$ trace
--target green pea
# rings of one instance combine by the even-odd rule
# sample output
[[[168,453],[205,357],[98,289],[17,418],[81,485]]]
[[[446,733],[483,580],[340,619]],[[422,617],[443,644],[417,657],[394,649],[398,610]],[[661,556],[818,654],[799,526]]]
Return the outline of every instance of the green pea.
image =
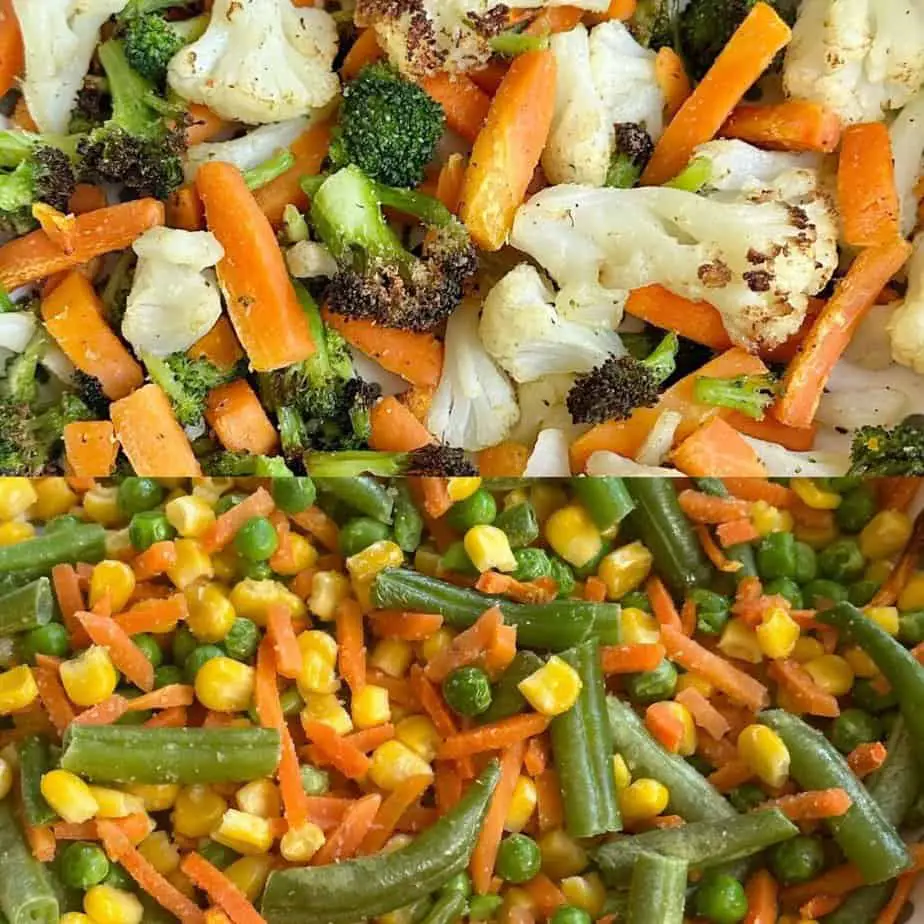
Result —
[[[848,588],[848,599],[851,604],[861,608],[869,604],[881,586],[879,582],[863,579],[852,583]]]
[[[570,905],[563,905],[556,909],[550,920],[551,924],[592,924],[592,919],[589,913],[585,910],[576,906]]]
[[[463,871],[451,877],[441,888],[440,892],[444,894],[457,892],[467,898],[472,894],[472,883],[468,874]]]
[[[707,873],[703,878],[694,898],[694,906],[696,914],[715,924],[736,924],[747,915],[748,905],[744,889],[741,883],[730,875],[718,873]]]
[[[303,789],[309,795],[321,795],[328,792],[330,783],[329,778],[329,774],[325,771],[308,764],[302,764],[300,767],[300,776]]]
[[[445,517],[450,526],[463,533],[473,526],[492,524],[497,516],[497,504],[492,495],[484,488],[480,488],[467,498],[452,505]]]
[[[798,584],[792,578],[784,577],[780,577],[768,582],[764,586],[764,593],[767,595],[779,595],[786,599],[794,609],[803,609],[803,594]]]
[[[815,579],[817,575],[817,557],[813,548],[804,542],[797,541],[795,545],[795,569],[794,578],[799,584],[803,585]]]
[[[221,515],[240,503],[248,497],[248,495],[240,492],[232,492],[221,496],[215,505],[215,514]]]
[[[171,540],[177,534],[162,511],[151,510],[139,512],[132,516],[129,526],[129,539],[133,547],[139,551],[144,551],[156,542]]]
[[[840,505],[835,512],[835,518],[839,528],[846,532],[853,533],[859,533],[877,513],[878,507],[875,494],[871,486],[866,484],[861,484],[845,494]]]
[[[181,668],[173,664],[165,664],[155,669],[154,676],[154,685],[156,689],[183,682],[183,674]]]
[[[767,796],[761,788],[755,784],[745,783],[731,791],[728,796],[729,800],[736,810],[742,813],[746,813],[767,800]]]
[[[472,897],[469,903],[469,912],[468,916],[470,921],[485,921],[493,918],[502,905],[502,898],[497,895],[477,895]]]
[[[185,665],[186,660],[199,643],[196,638],[186,626],[180,626],[177,630],[174,636],[172,646],[172,657],[174,664],[181,668]]]
[[[84,891],[102,882],[110,872],[110,863],[103,849],[95,844],[82,841],[76,841],[67,845],[61,853],[58,870],[62,880],[66,886]]]
[[[464,543],[460,540],[451,544],[445,551],[440,559],[439,566],[442,571],[473,575],[478,573],[476,569],[464,547]]]
[[[913,610],[899,613],[899,630],[898,637],[903,643],[914,646],[924,641],[924,610]]]
[[[302,512],[314,504],[316,497],[316,488],[311,478],[304,476],[293,476],[273,479],[271,489],[272,496],[277,507],[287,514],[296,514]]]
[[[271,579],[274,573],[271,567],[267,561],[252,561],[239,557],[237,565],[237,572],[240,579],[265,580]]]
[[[512,834],[503,840],[499,847],[495,867],[495,871],[502,879],[515,884],[526,882],[533,878],[539,873],[541,865],[541,855],[538,845],[534,839],[522,834]]]
[[[465,666],[452,671],[442,683],[442,691],[447,704],[460,715],[471,717],[479,715],[488,709],[493,699],[489,677],[482,669],[474,666]]]
[[[833,476],[828,478],[818,479],[829,486],[834,491],[841,494],[846,494],[863,484],[863,478],[860,476]]]
[[[857,708],[849,708],[843,710],[839,716],[834,719],[832,723],[829,736],[835,747],[843,753],[848,754],[860,744],[880,740],[882,733],[881,722],[868,712]]]
[[[653,670],[627,675],[626,680],[626,688],[633,701],[643,705],[671,697],[675,690],[678,676],[675,666],[669,661],[665,659]]]
[[[111,887],[126,891],[135,892],[136,885],[134,880],[119,863],[113,862],[110,865],[109,871],[103,882]]]
[[[573,594],[576,587],[576,582],[573,570],[569,564],[556,556],[551,558],[551,577],[555,580],[558,587],[558,592],[557,597],[560,599],[569,597]]]
[[[776,845],[771,851],[770,865],[776,879],[783,885],[790,885],[808,881],[816,876],[824,866],[824,847],[818,838],[800,835]]]
[[[855,705],[872,713],[879,713],[892,708],[898,704],[898,700],[894,690],[890,689],[887,693],[880,693],[873,685],[869,678],[857,678],[851,690],[851,696]]]
[[[820,578],[811,581],[802,587],[803,597],[806,607],[813,609],[827,608],[835,604],[847,600],[847,590],[842,585],[828,579]]]
[[[239,556],[250,561],[257,562],[267,561],[278,549],[278,537],[275,529],[269,519],[263,516],[253,517],[246,521],[236,534],[233,541],[234,547]]]
[[[160,505],[164,497],[164,489],[158,481],[152,478],[134,476],[125,478],[119,486],[117,496],[118,505],[125,513],[132,514],[150,510]]]
[[[225,651],[216,645],[206,644],[197,647],[190,653],[185,662],[183,670],[185,679],[187,683],[193,683],[198,672],[208,661],[216,657],[224,656]]]
[[[236,660],[244,662],[251,660],[255,654],[259,641],[259,631],[255,623],[245,617],[236,617],[228,634],[224,639],[222,645],[228,656]]]
[[[208,861],[219,869],[224,869],[241,856],[233,849],[211,839],[208,839],[198,846],[197,851]]]
[[[619,601],[622,608],[636,608],[648,613],[652,612],[650,601],[646,593],[637,591],[631,591],[623,596]]]
[[[845,583],[856,580],[861,577],[865,569],[865,560],[859,548],[857,541],[851,538],[844,537],[834,541],[820,552],[818,559],[819,570],[824,577]]]
[[[517,567],[512,575],[518,581],[531,581],[541,577],[547,577],[551,575],[551,562],[548,555],[544,550],[537,548],[519,548],[514,551],[514,555],[517,561]]]
[[[768,581],[778,578],[793,578],[796,572],[796,553],[795,549],[796,541],[791,532],[777,531],[769,534],[763,538],[758,547],[756,555],[758,572],[761,578]]]
[[[64,514],[53,518],[44,525],[44,534],[52,534],[56,532],[63,532],[82,524],[81,520],[74,516],[69,514]]]
[[[52,622],[28,632],[23,639],[21,651],[23,658],[31,664],[34,660],[35,653],[57,657],[62,657],[66,656],[70,648],[69,634],[63,624]]]
[[[358,553],[376,542],[389,538],[390,532],[388,525],[368,517],[354,517],[344,523],[339,532],[339,541],[341,554],[348,557]]]
[[[162,650],[152,635],[145,633],[135,635],[131,637],[134,643],[151,663],[155,669],[161,665],[163,658]]]
[[[539,525],[533,505],[527,501],[515,505],[499,513],[494,524],[507,535],[511,548],[518,549],[531,545],[539,536]]]
[[[697,627],[700,632],[711,635],[719,635],[724,628],[729,618],[729,604],[727,599],[719,594],[704,588],[695,588],[690,593],[690,598],[696,604]]]

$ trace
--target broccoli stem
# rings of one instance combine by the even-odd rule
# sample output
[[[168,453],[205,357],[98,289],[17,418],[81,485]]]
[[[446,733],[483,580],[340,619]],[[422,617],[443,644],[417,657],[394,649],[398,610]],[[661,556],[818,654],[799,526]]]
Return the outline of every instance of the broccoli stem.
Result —
[[[547,35],[530,35],[512,29],[501,33],[491,38],[490,43],[491,50],[495,53],[507,57],[514,57],[528,52],[542,50],[549,48],[549,40]]]
[[[286,239],[291,243],[296,243],[308,240],[310,235],[308,224],[304,216],[294,204],[290,203],[285,206],[283,213],[283,226],[285,230]]]
[[[151,83],[132,69],[126,59],[123,41],[111,39],[99,45],[98,56],[109,81],[112,104],[112,122],[130,134],[142,135],[148,129],[151,119],[151,107],[148,101],[149,97],[156,96],[155,89]]]
[[[119,21],[123,21],[135,16],[158,12],[167,9],[192,7],[199,0],[129,0],[128,4],[118,16]]]
[[[5,288],[0,285],[0,313],[14,312],[19,310],[19,306],[14,302]]]
[[[710,182],[712,173],[711,161],[704,157],[695,158],[676,176],[663,185],[667,187],[693,193],[698,192]]]
[[[612,158],[606,176],[604,185],[607,187],[625,189],[632,188],[637,184],[642,172],[639,166],[630,155],[618,151]]]
[[[428,225],[436,227],[443,227],[449,223],[453,217],[451,212],[438,199],[416,191],[397,188],[375,183],[374,188],[380,204],[401,211],[406,214],[416,217]]]
[[[767,409],[775,400],[778,382],[770,375],[753,375],[728,378],[697,377],[694,390],[695,398],[698,402],[715,406],[730,408],[758,420],[763,419]]]
[[[309,475],[319,477],[354,477],[364,474],[369,474],[381,477],[394,477],[402,475],[406,469],[409,456],[405,453],[368,451],[347,451],[345,452],[312,452],[305,455],[304,460],[306,470]]]
[[[249,189],[253,191],[262,187],[276,179],[290,169],[295,163],[295,156],[288,149],[281,149],[268,159],[255,167],[245,171],[243,175],[245,183]]]
[[[647,368],[658,385],[662,383],[672,375],[676,368],[676,358],[679,348],[679,340],[675,332],[669,332],[655,348],[641,363]]]
[[[160,387],[166,394],[175,408],[186,400],[186,395],[180,382],[164,358],[158,357],[146,352],[141,352],[140,357],[152,381]]]
[[[0,135],[0,166],[7,168],[15,168],[29,157],[34,149],[38,137],[23,132],[11,131],[2,131]]]
[[[43,328],[38,326],[23,351],[11,359],[4,371],[4,380],[3,385],[5,393],[14,400],[30,404],[35,400],[37,393],[36,374],[39,362],[45,351],[48,340]]]

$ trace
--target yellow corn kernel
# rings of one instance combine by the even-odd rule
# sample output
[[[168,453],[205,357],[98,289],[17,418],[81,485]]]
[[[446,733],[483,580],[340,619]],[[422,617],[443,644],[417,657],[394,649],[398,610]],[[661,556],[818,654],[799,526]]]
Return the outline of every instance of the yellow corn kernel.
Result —
[[[301,715],[303,721],[316,721],[328,725],[341,735],[346,735],[353,731],[353,723],[350,715],[335,695],[331,693],[327,694],[302,693],[305,703]]]
[[[557,655],[552,655],[546,663],[518,684],[518,689],[534,709],[546,716],[554,716],[564,713],[572,707],[579,697],[583,684],[577,671]]]
[[[0,477],[0,520],[12,520],[24,514],[36,501],[38,497],[36,490],[31,480],[25,477]]]
[[[297,641],[303,658],[301,670],[296,680],[299,691],[303,697],[312,694],[332,694],[339,688],[339,679],[336,672],[337,656],[337,643],[328,633],[316,630],[311,630],[299,634]]]
[[[565,506],[568,502],[568,497],[562,486],[553,481],[543,481],[530,487],[529,498],[533,506],[540,524],[544,524],[555,511]]]
[[[763,661],[763,654],[756,632],[738,619],[733,619],[728,622],[723,630],[718,646],[719,649],[725,656],[755,664]]]
[[[265,625],[268,608],[272,605],[277,604],[287,609],[291,618],[305,617],[307,610],[304,602],[281,583],[273,580],[244,579],[233,587],[230,594],[230,600],[238,616],[249,618],[261,627]]]
[[[220,712],[234,712],[246,710],[250,704],[253,696],[255,671],[253,667],[226,656],[218,656],[207,661],[196,674],[194,685],[197,699],[209,709]]]
[[[271,848],[273,841],[272,825],[270,820],[252,814],[229,808],[225,812],[218,827],[212,832],[211,837],[219,843],[231,848],[244,855],[253,855],[266,853]]]
[[[854,679],[854,673],[848,662],[842,656],[831,654],[826,654],[807,662],[803,665],[818,686],[831,695],[840,696],[849,692],[853,685]]]
[[[898,634],[899,628],[899,612],[897,607],[893,606],[875,606],[873,607],[867,607],[864,611],[865,615],[890,635],[894,636]]]
[[[863,579],[879,584],[884,583],[890,575],[892,570],[892,564],[887,560],[881,560],[872,561],[868,564],[864,572]]]
[[[108,595],[113,612],[119,612],[124,608],[134,590],[136,581],[132,568],[122,561],[104,560],[94,566],[90,580],[89,595],[89,601],[91,606],[95,605]]]
[[[695,753],[698,741],[696,727],[690,711],[680,703],[668,701],[666,707],[674,717],[679,720],[683,728],[683,733],[676,753],[683,757],[687,757]]]
[[[554,551],[562,558],[575,567],[583,567],[600,553],[602,546],[602,539],[599,531],[585,509],[577,505],[569,505],[560,508],[550,515],[544,527],[545,538]]]
[[[624,607],[620,614],[620,638],[624,644],[649,644],[658,642],[660,638],[660,633],[657,621],[654,616],[640,609],[633,607]]]
[[[373,667],[392,677],[399,678],[404,676],[407,672],[414,655],[413,648],[409,642],[401,639],[383,639],[376,644],[369,658],[369,663]]]
[[[167,502],[164,509],[165,517],[181,537],[188,538],[197,538],[202,536],[216,520],[216,516],[212,506],[201,497],[190,495],[181,495]]]
[[[612,771],[615,784],[618,792],[628,787],[632,781],[631,777],[631,773],[625,760],[619,753],[613,755],[612,760]]]
[[[924,609],[924,571],[918,571],[913,573],[900,594],[897,603],[899,610],[904,612]]]
[[[850,647],[842,652],[843,657],[853,671],[856,677],[871,678],[875,677],[880,673],[875,663],[865,651],[859,647]]]
[[[132,814],[145,812],[145,808],[143,800],[137,796],[117,789],[90,785],[89,789],[98,806],[96,816],[102,818],[123,818]]]
[[[41,521],[45,521],[68,513],[78,503],[78,496],[70,487],[66,479],[62,477],[48,477],[37,480],[34,484],[36,499],[30,511],[30,516]]]
[[[180,863],[180,855],[176,845],[172,842],[168,833],[163,830],[157,830],[147,836],[138,846],[138,851],[160,874],[165,876],[177,869]]]
[[[760,650],[766,658],[775,659],[786,658],[790,656],[800,636],[801,630],[798,624],[783,607],[772,607],[764,617],[762,623],[756,628],[755,632]]]
[[[192,492],[193,496],[200,497],[212,506],[216,504],[219,498],[234,487],[234,479],[230,477],[209,477],[195,480]]]
[[[516,833],[522,831],[529,821],[535,811],[537,803],[537,792],[535,784],[529,777],[522,775],[517,779],[504,823],[504,830]]]
[[[580,874],[588,865],[589,859],[587,854],[578,841],[571,837],[562,829],[554,829],[543,834],[538,840],[542,863],[542,870],[550,877],[557,880]]]
[[[595,920],[601,916],[606,898],[606,887],[597,873],[591,873],[585,876],[577,876],[567,877],[561,881],[560,888],[569,905],[583,909]]]
[[[620,808],[625,822],[632,823],[652,819],[659,815],[666,809],[669,802],[669,791],[664,785],[657,781],[649,778],[641,778],[633,782],[625,789],[619,793]]]
[[[197,540],[189,538],[182,538],[175,541],[176,563],[167,570],[167,575],[176,587],[182,590],[198,581],[210,579],[215,575],[210,557]]]
[[[325,843],[326,838],[321,828],[312,822],[307,822],[296,828],[290,828],[281,839],[279,847],[282,857],[287,861],[293,863],[307,863]]]
[[[85,894],[83,900],[84,911],[95,924],[141,924],[144,914],[144,910],[140,900],[134,893],[102,884],[91,887]]]
[[[439,574],[441,557],[438,551],[428,546],[422,545],[414,552],[414,568],[419,572],[428,576],[434,577]]]
[[[517,561],[510,546],[508,536],[496,526],[480,524],[468,529],[463,539],[463,545],[474,567],[480,572],[495,570],[508,573],[517,569]]]
[[[41,793],[52,809],[66,822],[79,823],[90,820],[97,814],[99,807],[88,786],[81,778],[66,770],[54,769],[41,776],[40,787]]]
[[[438,631],[420,643],[420,654],[425,662],[429,662],[441,652],[450,647],[455,636],[455,631],[443,625]]]
[[[391,791],[404,781],[415,776],[432,776],[432,767],[409,747],[400,741],[393,739],[382,744],[373,752],[369,776],[372,782],[381,789]]]
[[[281,797],[276,785],[271,779],[257,779],[249,782],[236,791],[234,799],[237,808],[244,812],[264,818],[279,818],[282,813]]]
[[[806,505],[814,509],[827,510],[833,510],[838,508],[842,500],[842,496],[833,491],[823,489],[817,482],[809,478],[797,478],[791,480],[791,488]]]
[[[180,791],[179,785],[174,783],[168,784],[137,784],[127,787],[127,791],[142,800],[145,811],[150,812],[156,812],[169,810],[174,806]]]
[[[217,580],[227,585],[233,584],[237,577],[239,568],[240,561],[233,547],[234,546],[230,546],[213,554],[211,559],[214,576]]]
[[[121,524],[124,520],[124,514],[118,503],[118,487],[114,486],[95,485],[82,496],[82,508],[88,519],[92,521],[111,528]]]
[[[176,798],[171,817],[175,832],[186,837],[195,838],[207,836],[218,826],[227,808],[226,800],[212,789],[204,785],[193,785],[182,789]]]
[[[137,553],[131,541],[129,528],[124,526],[121,530],[108,530],[105,539],[105,554],[107,558],[121,562],[126,562],[132,559]]]
[[[388,689],[372,684],[366,684],[361,690],[353,695],[351,703],[352,719],[355,726],[360,729],[369,728],[389,722],[391,718]]]
[[[429,764],[435,757],[441,742],[442,738],[430,719],[424,715],[411,715],[399,721],[395,729],[396,738],[408,747]]]
[[[60,917],[59,924],[94,924],[91,918],[87,915],[81,912],[67,912]]]
[[[603,557],[597,572],[598,577],[606,583],[608,599],[617,600],[640,586],[649,575],[653,562],[652,553],[640,542],[636,541],[614,550]]]
[[[687,672],[680,675],[677,680],[676,688],[676,692],[680,692],[685,689],[690,688],[695,689],[705,697],[710,698],[715,691],[714,686],[707,680],[700,675],[694,672]]]
[[[29,706],[38,697],[38,691],[36,683],[30,668],[26,665],[21,665],[0,674],[0,715],[7,715]]]
[[[319,630],[307,630],[297,635],[297,642],[303,657],[314,654],[322,661],[331,665],[337,665],[338,649],[337,643],[333,636],[326,632]]]
[[[451,477],[447,479],[447,493],[450,500],[454,503],[464,500],[471,496],[478,490],[483,480],[479,477]]]
[[[861,552],[867,559],[878,560],[893,557],[903,550],[911,536],[912,526],[910,518],[903,512],[892,510],[883,510],[875,515],[860,533],[859,542]]]
[[[12,787],[14,773],[11,762],[0,756],[0,802],[9,794]]]
[[[818,639],[811,636],[801,635],[793,647],[792,658],[801,663],[809,661],[821,656],[825,653],[823,645]]]
[[[272,867],[272,858],[264,854],[263,855],[245,856],[233,862],[223,871],[225,876],[251,901],[255,900],[263,890],[267,878]]]
[[[106,648],[93,645],[76,658],[62,662],[59,668],[60,678],[69,698],[77,705],[87,707],[98,704],[110,696],[115,690],[119,677]]]
[[[347,576],[338,571],[318,571],[312,578],[311,591],[308,601],[308,607],[311,613],[323,621],[330,621],[334,619],[339,603],[351,594],[351,585]]]
[[[819,551],[832,543],[838,536],[838,530],[833,517],[827,524],[812,526],[796,523],[793,530],[796,539],[808,545],[814,550]]]
[[[758,500],[751,505],[750,514],[752,523],[760,536],[765,536],[773,532],[782,531],[793,531],[793,519],[789,511],[779,509],[762,500]]]
[[[319,558],[319,554],[316,548],[302,535],[293,531],[289,533],[288,542],[288,555],[285,561],[274,564],[274,570],[285,576],[293,576],[306,569],[314,566]]]
[[[187,587],[185,591],[188,612],[186,622],[191,632],[200,642],[217,643],[222,641],[230,631],[236,618],[236,613],[223,586],[214,582],[203,584],[197,584]]]
[[[775,788],[783,785],[789,775],[790,763],[790,754],[782,740],[776,732],[764,725],[752,724],[742,730],[737,741],[737,748],[739,756],[757,777],[769,786]]]
[[[361,581],[373,579],[380,571],[390,567],[397,567],[404,563],[404,553],[398,545],[390,540],[384,539],[373,543],[361,551],[347,558],[346,567],[352,577]]]
[[[23,521],[9,521],[0,524],[0,546],[9,546],[17,544],[31,538],[35,535],[35,528],[31,523]]]

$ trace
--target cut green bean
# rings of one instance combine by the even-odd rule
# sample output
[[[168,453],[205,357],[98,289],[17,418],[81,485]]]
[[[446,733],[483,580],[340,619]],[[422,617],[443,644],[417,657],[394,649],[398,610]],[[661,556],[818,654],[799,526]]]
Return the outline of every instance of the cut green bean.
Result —
[[[887,742],[887,755],[885,763],[866,783],[866,787],[888,822],[895,826],[900,826],[914,803],[921,788],[921,775],[915,756],[911,736],[903,719],[899,716]]]
[[[626,924],[682,924],[686,897],[688,864],[685,860],[653,853],[642,853],[637,858],[632,873],[628,909]]]
[[[622,478],[616,477],[578,477],[571,480],[571,484],[574,494],[585,508],[599,530],[606,531],[618,525],[635,509],[636,505]]]
[[[480,723],[491,723],[518,714],[526,708],[527,701],[518,688],[520,682],[543,666],[544,662],[539,656],[528,650],[520,650],[516,655],[493,688],[491,706],[475,720]]]
[[[407,553],[412,553],[420,546],[424,525],[423,520],[412,498],[404,480],[397,482],[395,489],[393,534],[395,541],[402,550]]]
[[[59,917],[59,904],[44,866],[32,856],[21,830],[11,811],[11,800],[0,801],[0,910],[10,924],[57,924]]]
[[[462,917],[466,906],[466,900],[462,892],[454,891],[442,895],[435,903],[423,919],[421,924],[450,924]]]
[[[874,885],[865,886],[850,892],[839,907],[830,914],[824,916],[820,919],[822,924],[875,924],[880,912],[888,902],[894,889],[893,883],[885,882]]]
[[[393,497],[381,483],[372,477],[361,475],[360,476],[340,478],[314,478],[314,482],[318,489],[336,498],[354,510],[385,523],[392,523],[394,504]]]
[[[46,577],[41,577],[0,597],[0,636],[11,636],[43,626],[50,622],[53,615],[54,603],[50,580]]]
[[[516,549],[530,546],[539,536],[539,526],[534,507],[527,500],[500,512],[495,520],[494,525],[499,528],[507,535],[511,548]]]
[[[80,524],[66,530],[57,531],[0,548],[0,573],[12,572],[18,576],[29,575],[30,580],[49,573],[56,564],[84,562],[94,563],[104,559],[106,552],[106,529],[98,524]]]
[[[23,739],[19,747],[20,769],[20,792],[24,818],[29,825],[36,826],[48,824],[57,818],[56,813],[48,804],[41,792],[41,777],[54,767],[49,742],[44,737],[33,735]]]

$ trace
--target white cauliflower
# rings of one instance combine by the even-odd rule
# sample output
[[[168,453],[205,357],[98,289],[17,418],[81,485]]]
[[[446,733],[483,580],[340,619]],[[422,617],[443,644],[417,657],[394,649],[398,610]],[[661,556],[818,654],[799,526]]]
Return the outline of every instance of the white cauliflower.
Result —
[[[813,153],[791,153],[768,151],[736,139],[710,141],[695,149],[693,162],[707,162],[709,166],[707,188],[719,192],[757,192],[776,182],[787,171],[798,169],[816,171],[821,169],[824,159],[822,155]]]
[[[224,249],[211,232],[194,232],[158,227],[148,231],[132,244],[138,261],[122,324],[122,334],[138,353],[164,356],[187,349],[210,330],[222,313],[221,294],[212,268],[224,255]]]
[[[41,132],[66,134],[78,91],[81,87],[98,41],[101,26],[112,16],[122,11],[129,0],[13,0],[13,7],[20,24],[25,54],[25,75],[20,85],[30,113]]]
[[[540,263],[560,286],[581,282],[598,283],[606,288],[624,290],[657,283],[686,298],[709,301],[719,310],[731,339],[747,347],[777,345],[796,332],[804,319],[809,297],[822,290],[837,266],[837,229],[833,207],[813,170],[787,170],[770,183],[756,184],[751,191],[704,196],[673,188],[599,189],[575,185],[546,188],[519,208],[510,243]]]
[[[915,95],[912,99],[900,112],[890,127],[889,131],[894,163],[894,172],[896,188],[899,196],[901,227],[903,235],[908,236],[914,231],[918,217],[918,199],[915,190],[922,171],[922,160],[924,160],[924,90]]]
[[[618,335],[610,329],[595,328],[561,318],[556,308],[554,291],[532,265],[523,263],[513,269],[494,286],[485,298],[479,329],[481,340],[490,356],[518,383],[534,381],[554,374],[588,372],[613,355],[622,355],[625,351]]]
[[[558,429],[547,428],[542,430],[538,435],[522,476],[529,478],[551,478],[568,477],[571,473],[569,453],[569,441],[566,433]]]
[[[512,385],[484,349],[478,336],[478,320],[479,308],[476,301],[465,301],[450,317],[446,327],[444,364],[440,381],[432,400],[427,422],[428,429],[442,442],[470,451],[477,451],[503,442],[519,419],[520,412]]]
[[[786,55],[784,67],[784,88],[788,95],[825,104],[848,123],[883,120],[887,112],[903,107],[924,83],[924,0],[803,0]]]
[[[254,124],[286,121],[324,108],[338,95],[339,81],[332,68],[338,45],[336,25],[332,17],[323,10],[311,7],[295,8],[289,0],[215,0],[208,28],[201,38],[180,50],[171,61],[168,70],[168,84],[182,98],[206,105],[223,118]]]
[[[517,399],[520,409],[520,420],[508,437],[512,440],[526,444],[532,444],[541,430],[553,429],[565,432],[571,442],[588,429],[588,425],[574,423],[567,407],[567,396],[574,384],[575,376],[569,374],[549,375],[537,380],[517,385]]]
[[[911,368],[917,373],[924,374],[924,231],[915,237],[913,253],[907,266],[908,288],[904,299],[893,312],[888,328],[891,339],[892,355],[895,361]]]

